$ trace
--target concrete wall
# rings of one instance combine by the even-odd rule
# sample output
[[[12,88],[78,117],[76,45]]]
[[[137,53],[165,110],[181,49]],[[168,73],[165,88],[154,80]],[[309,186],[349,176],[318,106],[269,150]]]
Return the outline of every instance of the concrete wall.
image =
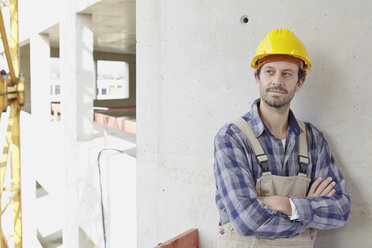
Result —
[[[48,28],[56,23],[60,20],[60,4],[61,0],[36,0],[32,1],[24,0],[18,0],[19,16],[19,39],[21,43],[36,33],[38,33]],[[43,17],[41,18],[35,18],[37,17]]]
[[[248,111],[252,101],[259,96],[249,64],[259,41],[273,28],[287,27],[303,40],[306,45],[313,64],[305,85],[297,95],[292,107],[299,118],[313,123],[325,133],[332,151],[347,182],[347,188],[352,198],[353,204],[348,226],[337,230],[319,232],[316,247],[364,247],[371,242],[372,221],[371,166],[372,114],[370,93],[372,89],[370,69],[371,65],[372,19],[368,10],[372,7],[371,1],[298,1],[290,0],[274,1],[199,1],[149,0],[137,2],[137,69],[138,191],[138,247],[152,247],[193,227],[198,228],[201,248],[213,247],[214,233],[219,220],[214,202],[213,153],[213,139],[216,132],[225,122]],[[240,20],[243,15],[248,15],[249,22],[243,25]]]

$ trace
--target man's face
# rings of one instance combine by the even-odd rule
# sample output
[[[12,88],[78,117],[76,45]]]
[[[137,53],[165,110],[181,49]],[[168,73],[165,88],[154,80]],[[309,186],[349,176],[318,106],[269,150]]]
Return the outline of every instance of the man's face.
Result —
[[[261,99],[268,105],[275,108],[279,108],[284,107],[289,105],[296,92],[301,88],[303,84],[305,79],[298,80],[298,73],[299,67],[295,64],[290,62],[284,61],[276,61],[274,62],[270,62],[263,65],[259,77],[255,75],[257,85],[260,90]]]

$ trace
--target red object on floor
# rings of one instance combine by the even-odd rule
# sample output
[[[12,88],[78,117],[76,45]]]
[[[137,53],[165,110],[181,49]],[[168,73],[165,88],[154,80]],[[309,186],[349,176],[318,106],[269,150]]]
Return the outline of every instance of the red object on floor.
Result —
[[[163,243],[162,243],[155,247],[156,248],[197,248],[199,247],[198,236],[198,230],[196,229],[191,229],[187,231]]]

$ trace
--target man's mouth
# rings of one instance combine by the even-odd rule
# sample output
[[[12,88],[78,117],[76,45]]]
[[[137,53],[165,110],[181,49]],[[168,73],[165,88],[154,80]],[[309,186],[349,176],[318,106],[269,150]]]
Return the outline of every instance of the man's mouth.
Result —
[[[288,93],[285,89],[278,87],[270,87],[272,88],[268,88],[267,91],[268,92],[270,92],[282,94],[286,94]]]

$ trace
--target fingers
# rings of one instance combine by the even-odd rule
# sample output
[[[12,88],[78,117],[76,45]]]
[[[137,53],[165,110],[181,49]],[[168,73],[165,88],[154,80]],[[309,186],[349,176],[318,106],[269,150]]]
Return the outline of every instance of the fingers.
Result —
[[[322,181],[322,177],[318,177],[313,183],[310,188],[307,196],[310,197],[315,196],[315,194],[314,196],[315,192],[317,189],[319,185]]]
[[[328,196],[329,192],[330,194],[336,184],[335,182],[331,181],[328,185],[320,194],[320,196]]]
[[[336,193],[335,192],[334,188],[336,184],[337,183],[333,182],[331,177],[329,177],[324,180],[323,181],[321,177],[318,177],[311,186],[307,196],[310,197],[329,196],[331,196]]]
[[[330,197],[334,195],[336,191],[337,190],[333,189],[325,196],[329,196]]]
[[[327,178],[323,181],[321,183],[318,187],[316,191],[315,192],[316,195],[321,196],[323,195],[323,192],[328,188],[326,187],[330,186],[332,190],[334,186],[330,185],[332,183],[332,179],[333,178],[329,177]],[[327,193],[329,193],[328,191]]]

